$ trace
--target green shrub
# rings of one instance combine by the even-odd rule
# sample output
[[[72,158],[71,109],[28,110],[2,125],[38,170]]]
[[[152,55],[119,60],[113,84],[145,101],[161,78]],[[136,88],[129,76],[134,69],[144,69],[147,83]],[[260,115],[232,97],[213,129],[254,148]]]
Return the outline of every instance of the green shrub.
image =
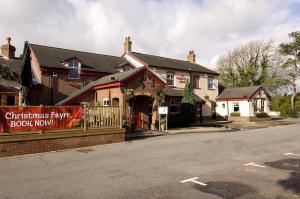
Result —
[[[233,112],[229,114],[232,116],[240,116],[240,112]]]
[[[264,118],[269,117],[267,113],[263,112],[259,112],[255,113],[255,116],[259,118]]]
[[[185,116],[181,114],[177,114],[179,115],[170,115],[168,119],[168,126],[169,128],[184,127],[189,127],[191,123],[191,122],[187,120]]]
[[[298,114],[299,116],[297,109],[291,109],[289,112],[289,117],[296,118],[298,118]]]

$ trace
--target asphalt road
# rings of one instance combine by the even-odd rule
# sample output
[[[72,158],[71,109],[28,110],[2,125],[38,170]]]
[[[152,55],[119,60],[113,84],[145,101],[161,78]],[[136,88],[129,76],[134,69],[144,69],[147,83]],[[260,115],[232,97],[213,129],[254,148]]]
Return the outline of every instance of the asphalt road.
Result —
[[[37,198],[50,199],[79,198],[105,198],[169,198],[192,199],[228,198],[269,199],[300,198],[300,141],[300,124],[273,127],[269,128],[238,132],[226,133],[185,134],[157,137],[117,144],[32,155],[4,158],[0,158],[0,198],[25,198],[32,199]],[[189,182],[188,178],[193,178],[194,182]]]

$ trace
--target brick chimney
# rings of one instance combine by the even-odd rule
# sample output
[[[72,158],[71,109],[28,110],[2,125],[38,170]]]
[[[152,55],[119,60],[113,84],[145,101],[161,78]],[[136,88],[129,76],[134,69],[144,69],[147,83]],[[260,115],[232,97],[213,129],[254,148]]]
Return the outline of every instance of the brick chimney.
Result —
[[[2,46],[1,44],[1,54],[4,58],[11,59],[15,57],[15,53],[16,49],[15,47],[11,45],[11,37],[7,37],[5,40],[5,42]]]
[[[189,53],[187,57],[187,60],[192,63],[195,63],[196,61],[196,55],[193,50],[191,51],[189,51]]]
[[[124,52],[129,53],[127,52],[131,52],[132,46],[132,41],[131,41],[129,36],[125,38],[124,47]]]

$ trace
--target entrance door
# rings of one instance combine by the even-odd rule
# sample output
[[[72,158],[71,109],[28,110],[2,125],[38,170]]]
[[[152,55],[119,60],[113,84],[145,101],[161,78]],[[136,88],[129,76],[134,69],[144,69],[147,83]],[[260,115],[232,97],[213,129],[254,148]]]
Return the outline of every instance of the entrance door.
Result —
[[[135,129],[139,129],[143,127],[142,124],[143,120],[142,122],[142,113],[140,112],[136,112],[134,116],[135,124]]]
[[[203,122],[202,109],[203,108],[202,106],[203,104],[201,102],[199,103],[200,102],[196,103],[197,117],[196,117],[199,122],[202,123]]]
[[[134,127],[136,129],[151,129],[152,116],[153,98],[152,98],[148,96],[136,96],[129,100],[130,105],[133,107]],[[150,110],[151,107],[151,112]]]

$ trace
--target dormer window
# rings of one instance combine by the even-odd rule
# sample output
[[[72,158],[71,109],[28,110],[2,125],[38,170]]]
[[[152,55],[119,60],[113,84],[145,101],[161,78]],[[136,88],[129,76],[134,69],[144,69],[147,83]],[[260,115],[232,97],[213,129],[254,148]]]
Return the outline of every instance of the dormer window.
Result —
[[[69,73],[68,77],[71,79],[79,79],[80,64],[78,60],[76,59],[71,59],[68,61]]]

